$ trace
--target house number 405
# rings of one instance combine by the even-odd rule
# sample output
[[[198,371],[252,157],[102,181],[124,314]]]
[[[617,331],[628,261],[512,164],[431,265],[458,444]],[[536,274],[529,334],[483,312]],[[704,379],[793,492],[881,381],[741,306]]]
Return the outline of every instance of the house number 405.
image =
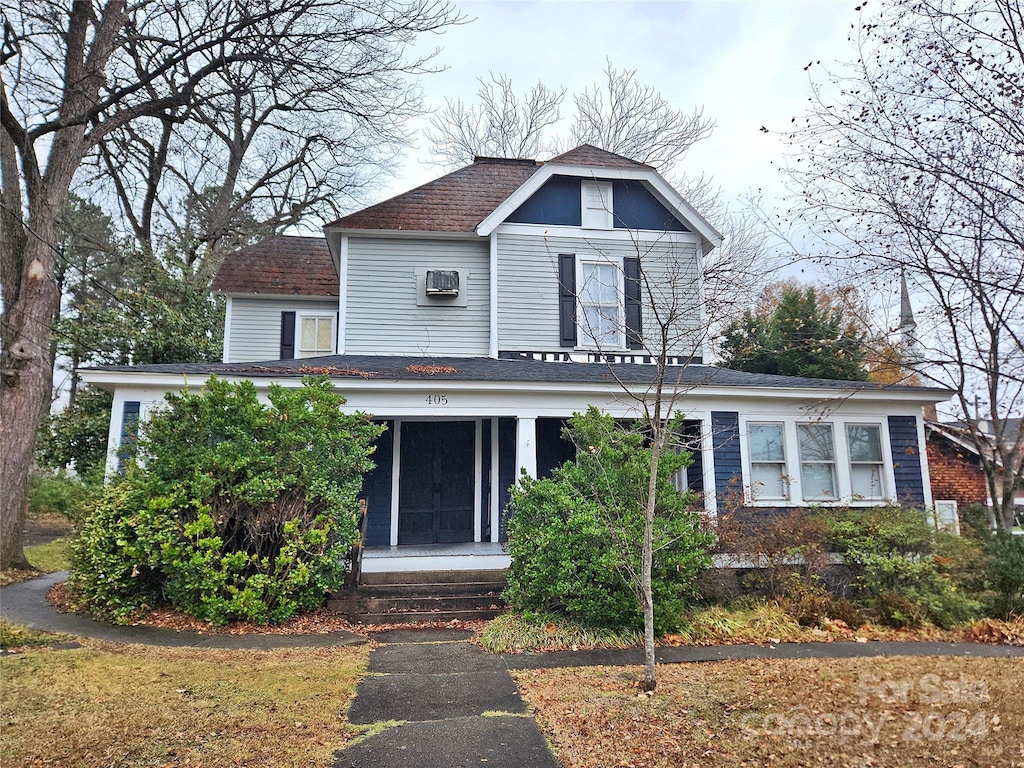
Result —
[[[440,394],[435,394],[433,395],[428,395],[426,399],[427,404],[432,405],[448,405],[448,399],[446,395]]]

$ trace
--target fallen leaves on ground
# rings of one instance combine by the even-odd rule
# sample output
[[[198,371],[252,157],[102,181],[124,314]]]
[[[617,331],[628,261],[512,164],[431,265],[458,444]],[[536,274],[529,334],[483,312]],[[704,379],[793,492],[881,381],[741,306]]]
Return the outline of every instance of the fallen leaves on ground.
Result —
[[[345,714],[359,678],[364,673],[369,653],[367,646],[263,651],[158,648],[86,641],[87,646],[72,651],[34,650],[0,659],[5,691],[0,703],[0,750],[4,767],[43,765],[80,766],[230,766],[329,765],[333,754],[358,732],[346,725]]]
[[[838,766],[900,766],[904,768],[965,765],[983,766],[1010,765],[1024,754],[1024,700],[1017,694],[1024,683],[1024,659],[999,659],[919,657],[846,659],[750,660],[684,665],[659,665],[657,690],[651,695],[643,694],[637,685],[643,671],[638,667],[533,670],[514,672],[524,697],[536,714],[566,768],[721,766],[728,768]]]

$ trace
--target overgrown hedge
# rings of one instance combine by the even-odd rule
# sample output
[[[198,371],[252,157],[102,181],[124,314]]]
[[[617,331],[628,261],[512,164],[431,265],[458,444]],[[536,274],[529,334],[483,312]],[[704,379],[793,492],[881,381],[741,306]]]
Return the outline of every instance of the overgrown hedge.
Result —
[[[252,382],[232,384],[212,376],[200,393],[168,394],[166,407],[151,415],[138,441],[138,460],[130,463],[124,476],[112,483],[84,525],[73,552],[71,588],[95,615],[122,623],[164,602],[216,624],[238,619],[262,623],[284,621],[301,609],[316,607],[327,592],[341,585],[347,565],[346,557],[357,535],[358,497],[363,473],[371,468],[372,443],[383,429],[363,414],[345,415],[340,408],[343,401],[326,378],[306,378],[301,388],[270,387],[268,404],[259,402]]]
[[[548,479],[533,479],[523,476],[512,491],[509,545],[511,561],[505,598],[516,611],[557,615],[585,626],[615,629],[643,627],[642,613],[628,574],[639,573],[645,499],[649,475],[650,450],[641,431],[620,429],[612,418],[593,409],[571,418],[565,435],[579,447],[577,458],[554,470]],[[672,486],[671,476],[689,461],[689,454],[669,452],[662,456],[657,482],[653,584],[656,629],[660,633],[674,627],[680,621],[696,573],[709,564],[710,535],[702,528],[689,493],[681,493]]]

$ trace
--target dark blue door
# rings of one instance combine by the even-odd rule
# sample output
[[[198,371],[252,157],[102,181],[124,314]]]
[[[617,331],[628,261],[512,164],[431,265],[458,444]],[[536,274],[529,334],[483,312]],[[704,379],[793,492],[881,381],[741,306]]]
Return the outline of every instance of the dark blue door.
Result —
[[[399,496],[399,544],[422,544],[473,542],[475,430],[475,422],[461,421],[457,422],[405,422],[401,424]]]

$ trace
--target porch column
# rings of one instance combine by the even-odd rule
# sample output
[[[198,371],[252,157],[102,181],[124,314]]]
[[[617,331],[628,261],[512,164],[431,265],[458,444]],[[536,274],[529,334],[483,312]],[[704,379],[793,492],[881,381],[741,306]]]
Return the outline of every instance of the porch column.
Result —
[[[537,477],[536,423],[536,417],[528,417],[518,416],[517,421],[517,443],[516,458],[517,476],[520,470],[525,470],[528,475],[533,478]]]

